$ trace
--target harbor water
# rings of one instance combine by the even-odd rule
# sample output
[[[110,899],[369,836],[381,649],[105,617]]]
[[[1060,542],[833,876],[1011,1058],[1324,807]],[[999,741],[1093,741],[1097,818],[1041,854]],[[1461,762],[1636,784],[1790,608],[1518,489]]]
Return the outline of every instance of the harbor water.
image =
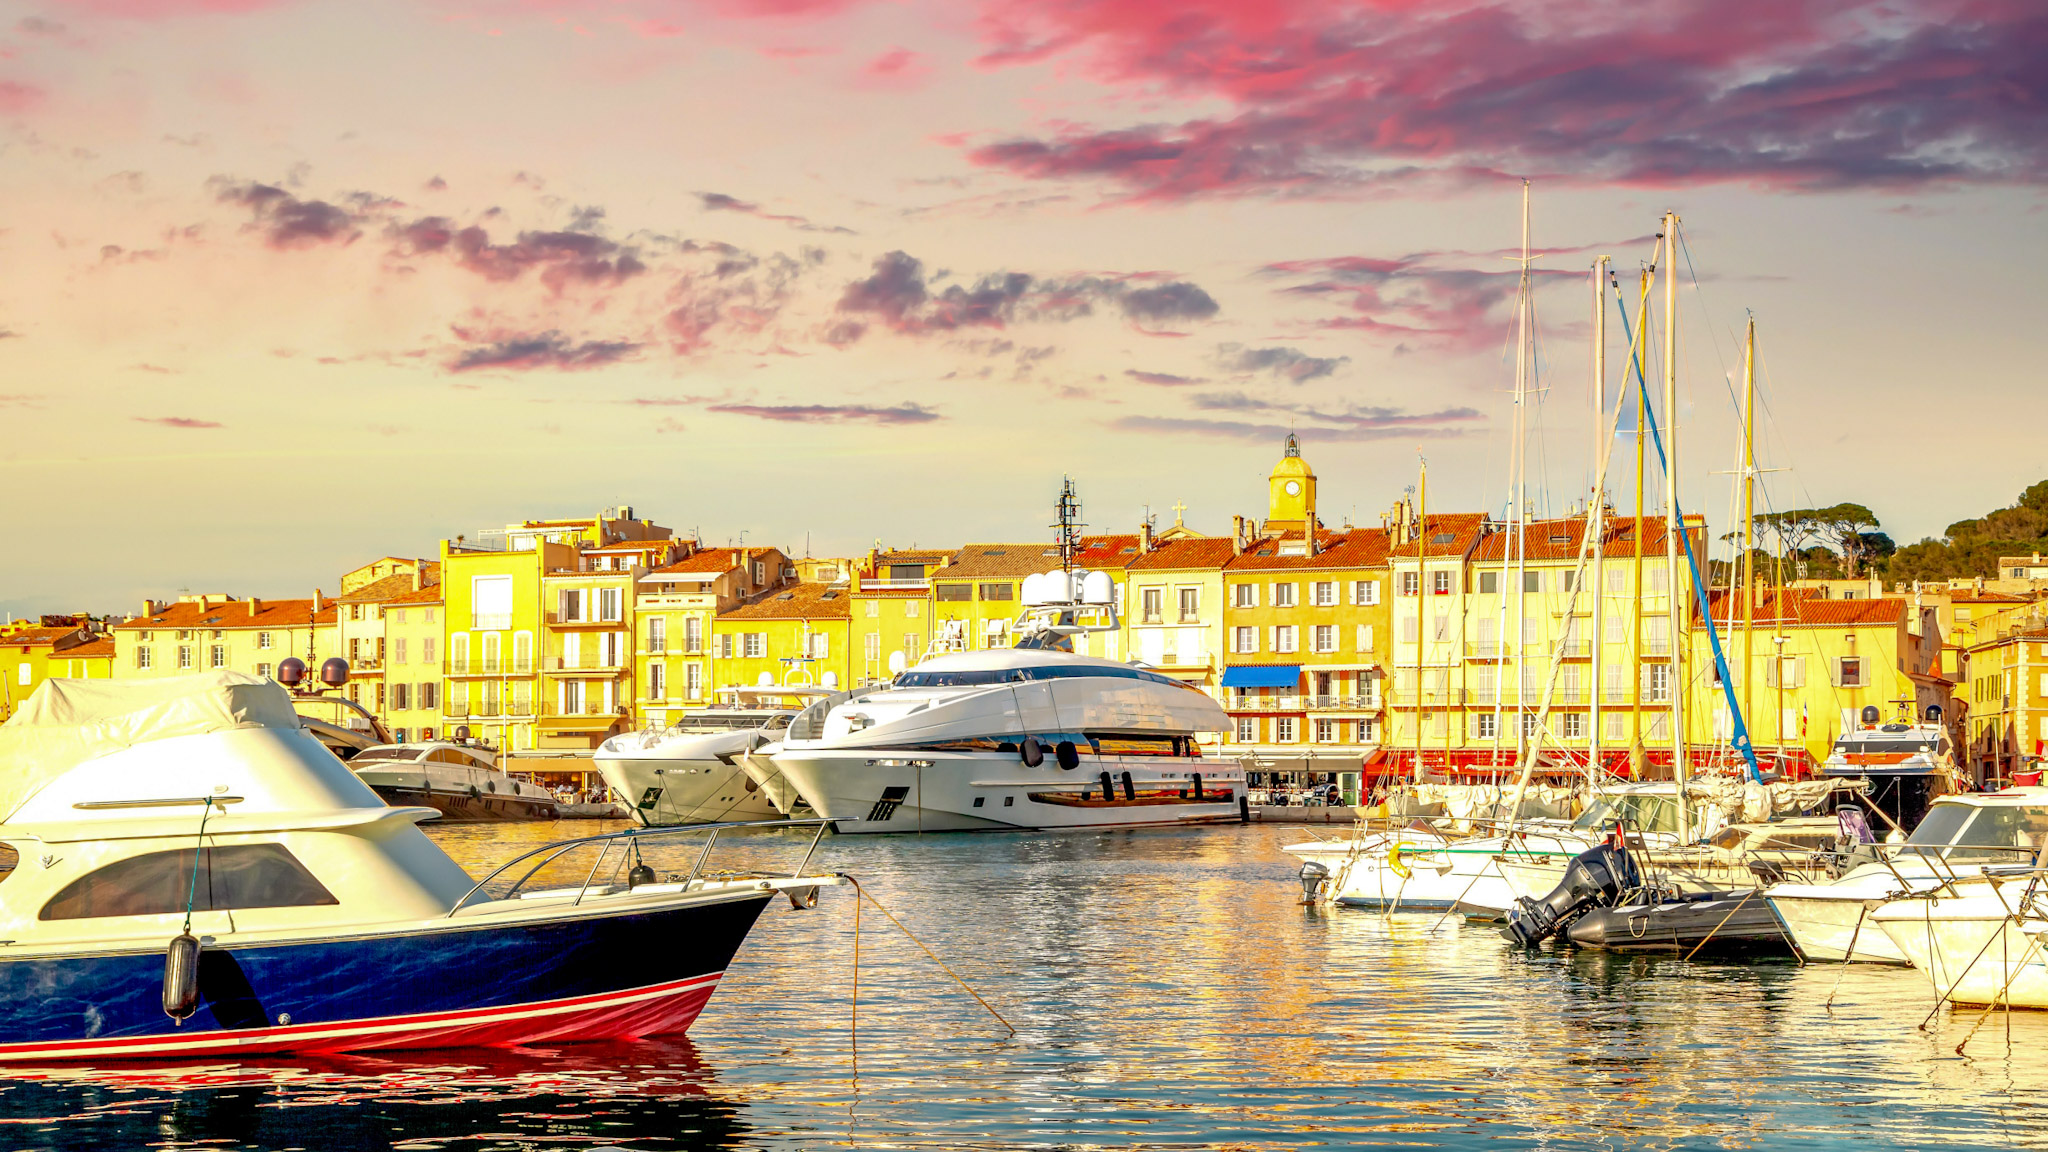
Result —
[[[773,902],[688,1038],[510,1050],[454,1050],[226,1063],[0,1070],[0,1148],[502,1149],[894,1148],[1221,1149],[1333,1147],[2048,1147],[2048,1014],[1935,1010],[1925,980],[1908,969],[1645,959],[1509,948],[1493,929],[1422,915],[1305,908],[1282,844],[1342,830],[1257,825],[1165,831],[826,838],[815,863],[852,874],[1017,1030],[1010,1032],[871,905],[861,914],[856,1032],[853,891],[827,889],[815,910]],[[438,827],[430,832],[476,875],[541,841],[615,825],[567,823]]]

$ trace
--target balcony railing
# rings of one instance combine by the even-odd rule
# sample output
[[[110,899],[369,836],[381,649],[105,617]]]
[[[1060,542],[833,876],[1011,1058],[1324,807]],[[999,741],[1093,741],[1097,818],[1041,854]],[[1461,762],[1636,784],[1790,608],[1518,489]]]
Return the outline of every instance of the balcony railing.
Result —
[[[511,613],[497,614],[472,613],[471,620],[471,628],[481,630],[503,630],[512,628],[512,617]]]
[[[582,614],[574,616],[567,616],[556,610],[549,610],[544,613],[545,621],[548,625],[590,625],[623,624],[621,616],[600,617],[590,614]]]
[[[471,714],[470,706],[467,701],[447,701],[442,708],[443,715],[453,718],[465,718]]]
[[[562,655],[551,655],[545,658],[544,670],[549,672],[583,670],[611,670],[625,667],[626,663],[623,654],[607,660],[602,653],[583,652],[573,657]]]
[[[443,663],[443,671],[450,675],[531,675],[533,671],[531,657],[507,660],[486,658],[462,660],[451,659]]]
[[[348,661],[351,672],[377,671],[383,667],[383,660],[376,658],[363,658],[350,657]]]
[[[587,701],[580,705],[574,706],[566,706],[556,703],[549,703],[540,710],[540,714],[545,717],[571,718],[586,717],[614,717],[619,713],[617,708],[606,708],[601,701]]]
[[[930,589],[930,581],[924,578],[914,579],[876,579],[864,578],[859,582],[861,591],[866,592],[875,591],[926,590]]]

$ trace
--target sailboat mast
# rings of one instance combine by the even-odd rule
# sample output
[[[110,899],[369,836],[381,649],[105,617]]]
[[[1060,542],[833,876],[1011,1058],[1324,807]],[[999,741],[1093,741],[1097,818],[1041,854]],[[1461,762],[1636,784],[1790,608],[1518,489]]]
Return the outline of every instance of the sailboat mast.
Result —
[[[1426,513],[1426,458],[1420,462],[1418,489],[1417,577],[1415,602],[1416,620],[1416,647],[1417,661],[1415,683],[1416,692],[1414,781],[1419,784],[1423,779],[1423,705],[1425,672],[1423,603],[1425,595],[1428,536]]]
[[[1756,589],[1755,582],[1754,497],[1756,466],[1754,447],[1755,428],[1754,319],[1752,315],[1747,322],[1744,361],[1744,434],[1742,554],[1739,572],[1742,585],[1743,620],[1742,679],[1744,717],[1754,726],[1751,685],[1754,676],[1753,641]]]
[[[1687,762],[1684,701],[1686,693],[1680,639],[1684,634],[1680,585],[1677,576],[1679,533],[1685,530],[1679,518],[1678,490],[1679,458],[1677,419],[1677,292],[1676,265],[1678,216],[1668,211],[1664,217],[1665,243],[1665,275],[1664,390],[1666,441],[1665,448],[1666,574],[1671,732],[1675,775],[1678,785],[1679,836],[1682,843],[1690,840],[1690,826],[1685,793],[1690,766]]]
[[[1516,722],[1513,745],[1519,763],[1525,750],[1526,702],[1523,698],[1523,687],[1526,682],[1526,656],[1524,640],[1527,632],[1526,613],[1526,407],[1528,380],[1530,304],[1529,295],[1530,187],[1528,179],[1522,181],[1521,253],[1517,321],[1517,354],[1515,375],[1513,453],[1515,473],[1511,491],[1511,544],[1515,547],[1514,628]]]
[[[1632,547],[1632,583],[1630,641],[1630,667],[1635,669],[1634,713],[1630,736],[1631,765],[1646,762],[1643,738],[1643,678],[1642,669],[1645,590],[1645,511],[1647,398],[1641,386],[1633,389],[1636,402],[1635,451],[1634,525]],[[1638,371],[1646,349],[1648,309],[1639,305],[1633,355]],[[1647,301],[1655,262],[1639,275],[1640,300]]]
[[[1596,483],[1592,496],[1596,506],[1588,529],[1593,533],[1592,558],[1594,573],[1590,679],[1589,692],[1588,773],[1589,783],[1597,784],[1601,734],[1601,677],[1604,667],[1605,582],[1604,578],[1605,486]],[[1603,475],[1601,465],[1609,448],[1605,426],[1605,322],[1604,295],[1609,257],[1600,255],[1594,263],[1592,282],[1592,360],[1593,460],[1596,478]]]

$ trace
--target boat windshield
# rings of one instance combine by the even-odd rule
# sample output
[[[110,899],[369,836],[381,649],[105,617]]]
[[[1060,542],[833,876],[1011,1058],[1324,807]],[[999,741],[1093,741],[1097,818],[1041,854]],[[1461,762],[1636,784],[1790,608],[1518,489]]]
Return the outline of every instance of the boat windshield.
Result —
[[[1099,677],[1146,680],[1177,687],[1186,687],[1183,683],[1166,676],[1135,668],[1110,665],[1043,665],[1009,669],[909,670],[898,675],[892,682],[893,687],[909,688],[989,686],[1009,683],[1082,677]]]
[[[1842,738],[1836,744],[1833,749],[1840,754],[1885,755],[1904,755],[1929,754],[1939,750],[1937,742],[1921,738],[1881,740],[1877,739],[1856,739]]]
[[[372,748],[361,751],[353,759],[358,763],[370,761],[401,761],[410,762],[419,758],[421,753],[418,749],[395,747],[393,748]]]
[[[2032,806],[1996,806],[1982,808],[1963,830],[1954,847],[1947,854],[1948,859],[1979,859],[1995,857],[2012,858],[2017,855],[2032,856],[2048,841],[2048,809]]]
[[[1617,820],[1626,821],[1642,832],[1678,832],[1678,812],[1673,798],[1649,794],[1635,793],[1608,796],[1594,802],[1573,823],[1574,828],[1590,829],[1613,824]]]

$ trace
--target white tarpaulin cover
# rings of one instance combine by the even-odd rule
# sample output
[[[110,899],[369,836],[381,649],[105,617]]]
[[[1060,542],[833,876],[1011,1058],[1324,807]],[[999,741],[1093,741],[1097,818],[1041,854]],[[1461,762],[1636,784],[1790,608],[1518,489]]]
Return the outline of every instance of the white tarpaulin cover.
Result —
[[[241,728],[299,729],[300,719],[286,690],[269,679],[238,672],[220,671],[148,680],[49,679],[42,683],[0,729],[0,821],[4,822],[46,784],[78,764],[148,741]]]

